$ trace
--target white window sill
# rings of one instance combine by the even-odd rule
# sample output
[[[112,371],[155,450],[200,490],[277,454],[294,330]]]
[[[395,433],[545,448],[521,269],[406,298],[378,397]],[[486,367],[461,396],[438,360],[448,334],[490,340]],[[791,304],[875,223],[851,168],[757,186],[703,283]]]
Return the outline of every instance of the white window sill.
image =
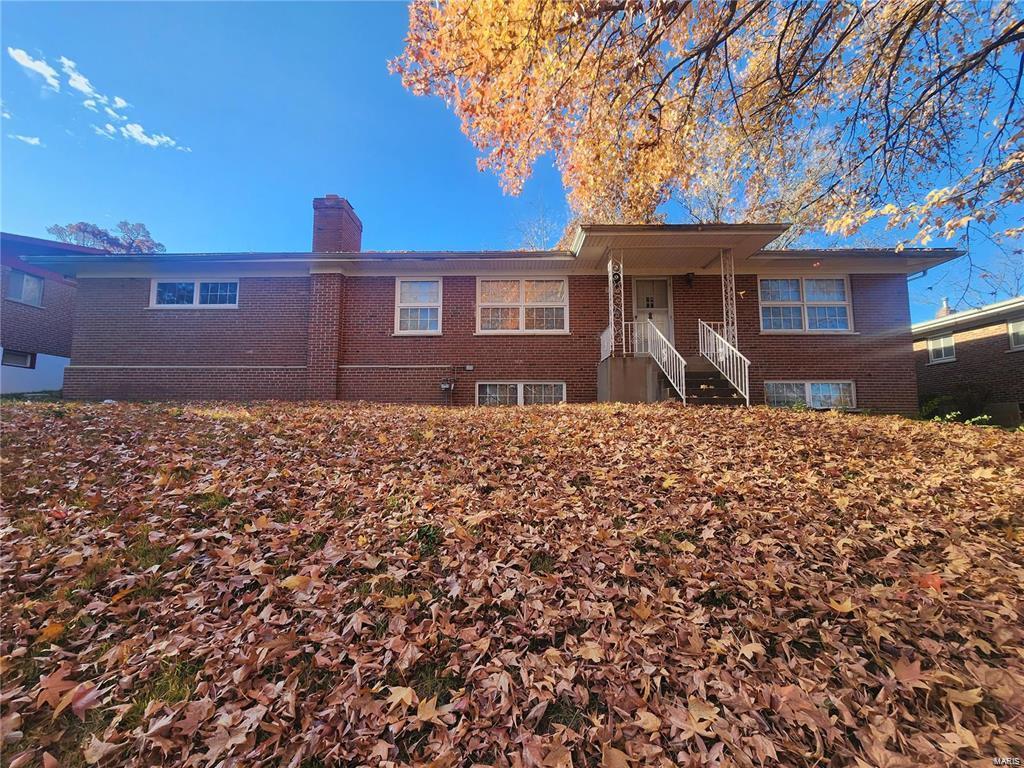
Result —
[[[213,310],[237,310],[239,305],[210,305],[151,305],[145,308],[148,310],[167,311],[181,311],[200,310],[204,311]]]
[[[41,304],[37,304],[10,297],[4,297],[5,300],[25,306],[41,309],[46,308]]]
[[[826,331],[813,330],[809,331],[785,330],[761,330],[759,335],[766,336],[856,336],[861,335],[859,332],[846,330]]]
[[[392,337],[440,337],[443,335],[441,331],[425,331],[421,332],[405,331],[396,331],[391,334]]]
[[[538,331],[534,330],[526,331],[478,331],[473,334],[475,336],[566,336],[571,335],[569,330],[561,331]]]
[[[934,360],[927,363],[928,366],[935,365],[940,365],[948,363],[956,362],[958,358],[952,357],[954,358],[946,358],[939,360]]]
[[[1006,353],[1015,353],[1024,352],[1024,346],[1020,347],[1012,348],[1008,350],[1006,350]]]

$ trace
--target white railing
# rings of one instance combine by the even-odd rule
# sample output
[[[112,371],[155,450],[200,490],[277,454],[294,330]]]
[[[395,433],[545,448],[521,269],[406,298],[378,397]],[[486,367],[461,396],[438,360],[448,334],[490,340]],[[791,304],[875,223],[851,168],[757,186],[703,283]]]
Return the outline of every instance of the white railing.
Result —
[[[646,351],[660,367],[685,404],[686,400],[685,383],[685,361],[675,348],[660,331],[652,320],[648,319],[645,323],[640,324],[644,329],[644,340]]]
[[[650,319],[640,321],[623,322],[623,354],[627,356],[651,356],[665,374],[685,405],[686,398],[685,381],[685,360]],[[609,326],[601,333],[601,359],[603,360],[612,355],[613,339],[612,330]]]
[[[699,352],[735,387],[744,398],[749,407],[749,360],[718,331],[724,329],[724,323],[708,323],[698,320]]]
[[[600,345],[601,355],[600,360],[602,361],[608,358],[612,355],[614,340],[614,334],[611,326],[609,326],[600,334]]]

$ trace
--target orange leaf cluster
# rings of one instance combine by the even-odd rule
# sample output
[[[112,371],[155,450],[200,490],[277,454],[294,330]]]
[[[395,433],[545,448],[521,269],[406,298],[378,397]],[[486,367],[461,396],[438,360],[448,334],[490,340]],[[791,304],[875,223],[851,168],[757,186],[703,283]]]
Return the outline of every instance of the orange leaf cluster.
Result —
[[[330,765],[655,766],[988,765],[992,757],[1024,754],[1023,558],[1020,549],[1024,442],[1019,435],[974,427],[878,417],[767,410],[604,405],[493,409],[455,409],[326,404],[199,405],[35,403],[4,407],[0,723],[7,765]]]

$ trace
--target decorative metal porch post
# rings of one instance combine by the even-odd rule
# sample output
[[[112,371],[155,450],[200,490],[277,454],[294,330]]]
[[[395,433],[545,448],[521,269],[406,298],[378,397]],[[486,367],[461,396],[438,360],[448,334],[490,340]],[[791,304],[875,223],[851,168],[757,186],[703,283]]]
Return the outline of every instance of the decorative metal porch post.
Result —
[[[731,249],[722,249],[720,254],[721,264],[723,314],[723,335],[730,344],[737,347],[737,321],[736,298],[734,266],[734,257]]]
[[[620,257],[611,252],[608,262],[608,281],[609,323],[612,334],[612,356],[622,356],[624,352],[624,333],[625,327],[623,282],[623,265]]]

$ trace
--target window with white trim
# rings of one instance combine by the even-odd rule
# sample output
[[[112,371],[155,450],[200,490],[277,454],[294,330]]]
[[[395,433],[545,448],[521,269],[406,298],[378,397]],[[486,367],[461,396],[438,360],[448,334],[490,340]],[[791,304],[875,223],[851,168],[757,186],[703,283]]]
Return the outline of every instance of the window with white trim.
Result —
[[[1008,330],[1010,349],[1015,350],[1024,349],[1024,319],[1022,319],[1008,322]]]
[[[777,381],[764,383],[766,403],[770,406],[781,407],[790,407],[798,405],[805,405],[815,409],[847,409],[855,407],[855,394],[853,381]]]
[[[484,406],[553,404],[565,402],[565,386],[563,382],[477,382],[477,404]]]
[[[761,317],[761,330],[765,332],[790,332],[823,333],[848,332],[852,330],[852,314],[848,279],[843,276],[824,278],[760,278],[759,283],[759,293]]]
[[[539,278],[525,279],[503,278],[478,278],[477,295],[477,333],[565,333],[568,329],[568,288],[566,278]]]
[[[151,286],[150,306],[164,308],[208,307],[213,308],[237,308],[238,296],[238,280],[213,280],[209,281],[189,280],[163,280],[153,279]]]
[[[44,281],[41,277],[29,274],[20,270],[12,269],[9,275],[7,294],[7,298],[30,305],[41,306],[43,297]]]
[[[408,335],[436,335],[441,333],[442,290],[442,282],[440,278],[396,278],[396,299],[395,334]]]
[[[2,365],[6,366],[35,369],[36,361],[36,354],[8,349],[4,349],[2,353]]]
[[[942,336],[927,339],[927,345],[930,363],[948,362],[955,360],[955,345],[952,333]]]

